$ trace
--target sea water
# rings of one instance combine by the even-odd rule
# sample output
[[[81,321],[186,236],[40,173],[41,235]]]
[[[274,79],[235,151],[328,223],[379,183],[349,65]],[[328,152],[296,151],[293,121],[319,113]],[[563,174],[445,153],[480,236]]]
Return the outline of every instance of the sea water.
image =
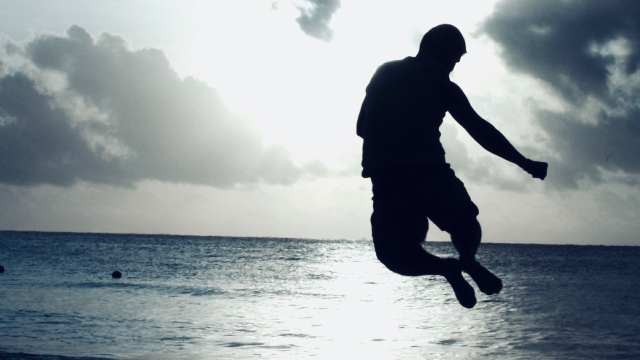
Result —
[[[640,247],[557,246],[500,244],[482,244],[478,259],[503,279],[505,289],[492,297],[477,292],[478,303],[474,309],[461,308],[447,283],[440,276],[404,277],[390,272],[376,260],[371,242],[289,239],[15,232],[0,232],[0,263],[6,270],[0,277],[0,359],[62,359],[68,357],[122,359],[564,359],[640,359]],[[427,243],[428,250],[443,257],[455,254],[450,243]],[[117,269],[123,277],[115,280],[111,275]]]

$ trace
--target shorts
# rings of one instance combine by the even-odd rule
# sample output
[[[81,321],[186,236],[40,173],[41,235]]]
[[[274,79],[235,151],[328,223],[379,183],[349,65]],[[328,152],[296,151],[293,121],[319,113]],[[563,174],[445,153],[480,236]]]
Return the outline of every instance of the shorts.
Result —
[[[449,164],[443,164],[427,167],[393,168],[379,170],[373,174],[371,178],[373,185],[373,213],[371,219],[373,239],[377,249],[380,245],[384,248],[406,245],[414,246],[421,243],[425,240],[428,229],[428,219],[442,230],[450,233],[455,230],[457,226],[465,226],[470,218],[475,218],[479,213],[477,206],[473,203],[463,183],[455,175]]]

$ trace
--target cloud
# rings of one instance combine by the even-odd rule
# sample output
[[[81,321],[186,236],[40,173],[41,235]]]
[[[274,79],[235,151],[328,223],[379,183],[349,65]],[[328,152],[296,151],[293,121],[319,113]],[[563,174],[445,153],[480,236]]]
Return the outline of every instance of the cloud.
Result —
[[[612,116],[602,112],[598,116],[597,124],[583,123],[581,119],[571,118],[577,114],[560,114],[539,110],[540,123],[549,134],[552,147],[561,155],[553,170],[556,174],[556,185],[571,188],[578,188],[581,181],[588,181],[592,183],[599,183],[613,181],[624,183],[630,185],[638,185],[638,175],[640,171],[640,109],[636,109],[621,116]]]
[[[333,32],[329,25],[330,22],[333,15],[340,6],[340,0],[305,0],[304,5],[302,6],[297,6],[301,13],[300,17],[296,18],[298,23],[303,32],[312,37],[328,42],[333,39]]]
[[[560,1],[548,0],[534,1],[514,0],[500,2],[491,16],[483,23],[481,30],[500,45],[502,58],[511,69],[530,75],[547,83],[566,101],[567,110],[558,114],[543,109],[542,103],[536,111],[539,123],[548,134],[552,148],[558,159],[555,170],[563,175],[556,178],[558,186],[575,188],[583,180],[595,183],[610,181],[622,181],[634,185],[640,172],[640,155],[637,143],[640,136],[640,18],[640,1]]]
[[[0,74],[0,183],[27,186],[46,184],[69,186],[80,180],[84,181],[129,186],[146,179],[209,185],[223,187],[260,182],[291,184],[310,171],[293,163],[287,150],[280,146],[264,147],[258,134],[247,120],[231,112],[214,89],[195,78],[179,79],[162,51],[155,49],[129,50],[123,38],[105,33],[95,39],[81,27],[72,26],[65,36],[41,35],[23,45],[8,44],[5,57],[20,58],[21,66]]]

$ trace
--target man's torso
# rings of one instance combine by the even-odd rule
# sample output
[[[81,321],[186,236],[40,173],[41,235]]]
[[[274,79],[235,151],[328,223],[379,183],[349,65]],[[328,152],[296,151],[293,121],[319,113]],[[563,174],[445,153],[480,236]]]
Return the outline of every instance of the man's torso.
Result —
[[[393,167],[409,167],[445,164],[445,153],[440,141],[439,128],[446,112],[446,89],[450,82],[447,73],[434,63],[409,57],[402,60],[385,63],[377,70],[367,88],[367,94],[362,106],[358,121],[358,135],[363,138],[363,177],[369,177],[378,169]]]

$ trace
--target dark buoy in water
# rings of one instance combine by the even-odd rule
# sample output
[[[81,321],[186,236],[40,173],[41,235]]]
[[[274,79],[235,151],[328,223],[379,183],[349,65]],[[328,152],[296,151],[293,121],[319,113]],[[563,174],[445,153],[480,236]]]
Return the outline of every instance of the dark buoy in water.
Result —
[[[122,276],[121,272],[119,271],[114,271],[112,274],[112,278],[117,279],[121,278]]]
[[[1,265],[0,266],[0,273],[4,273],[5,271],[4,267]]]

